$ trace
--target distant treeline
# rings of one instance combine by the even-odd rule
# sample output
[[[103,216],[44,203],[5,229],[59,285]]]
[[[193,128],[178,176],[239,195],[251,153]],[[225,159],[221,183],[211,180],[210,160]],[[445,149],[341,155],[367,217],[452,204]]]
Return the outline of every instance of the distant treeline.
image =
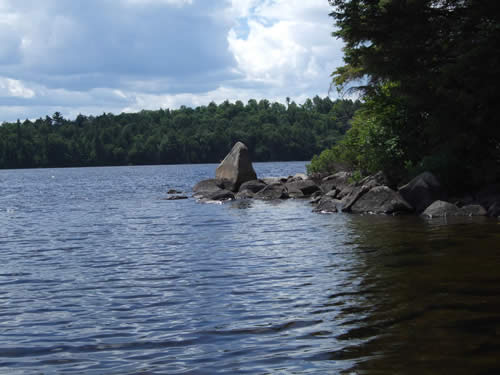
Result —
[[[237,140],[246,143],[254,161],[265,161],[309,160],[313,155],[336,144],[350,127],[350,121],[361,102],[348,100],[332,100],[315,96],[300,106],[287,98],[287,105],[261,100],[249,100],[246,105],[239,101],[232,103],[226,101],[218,105],[214,103],[196,108],[182,107],[176,110],[162,109],[153,111],[145,110],[138,113],[124,113],[117,115],[106,113],[96,117],[80,115],[74,120],[64,119],[60,113],[33,121],[28,120],[0,124],[0,168],[64,167],[78,166],[125,165],[220,162]]]

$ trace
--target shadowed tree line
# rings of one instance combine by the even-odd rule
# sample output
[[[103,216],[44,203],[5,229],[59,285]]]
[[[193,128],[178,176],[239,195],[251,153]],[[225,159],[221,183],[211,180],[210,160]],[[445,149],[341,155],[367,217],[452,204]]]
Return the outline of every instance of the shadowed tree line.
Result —
[[[248,145],[253,161],[266,161],[308,160],[316,153],[337,143],[349,128],[351,118],[361,103],[348,100],[333,100],[316,96],[299,105],[287,98],[287,104],[271,103],[267,100],[249,100],[246,105],[239,101],[232,103],[226,101],[218,105],[213,103],[195,108],[184,107],[174,110],[164,109],[116,115],[105,113],[97,117],[79,115],[74,121],[63,118],[60,113],[33,121],[3,123],[0,127],[0,168],[66,167],[74,166],[131,165],[220,162],[236,141],[242,141]]]

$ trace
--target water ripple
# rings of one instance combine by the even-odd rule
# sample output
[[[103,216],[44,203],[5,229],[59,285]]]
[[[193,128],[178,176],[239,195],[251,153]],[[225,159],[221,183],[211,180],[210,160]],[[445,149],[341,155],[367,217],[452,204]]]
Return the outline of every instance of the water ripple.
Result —
[[[61,373],[90,374],[247,374],[404,373],[410,367],[417,373],[433,374],[447,368],[449,373],[495,373],[500,349],[498,332],[500,244],[497,222],[469,220],[450,224],[407,218],[312,214],[307,201],[291,200],[277,204],[261,201],[218,205],[201,205],[193,199],[168,202],[158,200],[170,187],[189,192],[195,181],[212,176],[215,165],[171,166],[0,171],[0,303],[0,373],[17,374]],[[280,175],[304,171],[304,163],[265,163],[256,165],[258,175]]]

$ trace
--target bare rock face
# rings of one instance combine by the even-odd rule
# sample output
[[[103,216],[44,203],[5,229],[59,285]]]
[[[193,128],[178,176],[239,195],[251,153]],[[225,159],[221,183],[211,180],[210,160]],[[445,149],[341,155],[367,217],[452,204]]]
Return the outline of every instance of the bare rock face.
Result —
[[[241,142],[237,142],[229,153],[216,169],[216,180],[223,180],[231,184],[231,191],[237,191],[242,183],[257,179],[257,176],[251,162],[247,146]]]

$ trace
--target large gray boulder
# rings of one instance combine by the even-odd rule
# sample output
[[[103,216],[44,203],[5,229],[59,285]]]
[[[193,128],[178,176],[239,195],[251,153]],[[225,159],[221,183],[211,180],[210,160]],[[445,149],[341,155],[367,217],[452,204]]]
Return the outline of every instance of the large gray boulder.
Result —
[[[194,196],[199,198],[205,196],[207,196],[220,191],[224,189],[224,182],[220,180],[214,179],[206,179],[208,180],[203,180],[197,183],[193,188],[194,194],[195,192]]]
[[[399,192],[404,199],[411,205],[412,205],[418,213],[423,212],[429,205],[437,200],[441,200],[445,199],[446,195],[440,183],[432,173],[428,172],[423,172],[408,183],[400,188]]]
[[[239,191],[241,191],[248,190],[254,193],[256,193],[261,190],[267,186],[267,184],[261,180],[252,180],[245,182],[239,187]]]
[[[408,202],[407,202],[396,192],[386,186],[376,186],[357,199],[351,208],[351,212],[356,213],[369,213],[382,214],[405,213],[413,211],[413,209]]]
[[[246,182],[242,184],[241,185],[238,192],[235,197],[239,200],[244,199],[249,199],[254,197],[256,193],[264,189],[264,188],[268,185],[261,180],[252,180]]]
[[[257,176],[251,162],[247,146],[241,142],[237,142],[233,147],[229,154],[228,154],[216,169],[216,179],[228,181],[231,185],[227,187],[233,191],[238,191],[241,184],[247,181],[256,180]]]
[[[284,184],[280,183],[275,183],[266,186],[266,187],[255,194],[254,199],[267,200],[288,199],[289,197],[288,192]]]
[[[261,179],[265,184],[269,185],[279,183],[284,183],[288,181],[288,178],[284,177],[265,177]]]
[[[313,212],[322,213],[335,213],[339,211],[342,207],[342,202],[333,198],[326,196],[322,196],[324,197],[321,197],[317,205],[313,210]]]
[[[478,204],[469,204],[471,205],[466,205],[461,208],[464,213],[464,215],[469,216],[485,216],[489,213],[488,212],[484,207]]]
[[[462,210],[457,206],[451,203],[439,200],[437,200],[428,206],[422,214],[423,216],[431,218],[436,217],[459,216],[464,216]]]
[[[206,180],[203,180],[197,183],[193,188],[194,193],[193,196],[197,199],[201,201],[220,201],[233,200],[235,197],[233,193],[227,188],[228,184],[231,186],[233,185],[226,180],[210,179]]]
[[[387,183],[387,179],[382,172],[379,172],[374,175],[368,176],[354,184],[355,185],[350,185],[341,190],[336,196],[338,198],[342,200],[343,204],[342,211],[345,212],[350,212],[352,207],[356,202],[361,197],[372,189],[378,186],[383,186]]]
[[[287,189],[289,195],[293,198],[302,198],[311,196],[315,192],[321,189],[311,180],[295,180],[295,179],[290,182],[286,182],[285,185]]]
[[[352,173],[343,171],[341,171],[329,176],[325,177],[321,181],[321,188],[323,192],[327,193],[334,189],[340,191],[349,186],[354,185],[352,182]]]
[[[471,205],[465,206],[461,208],[451,203],[439,200],[432,203],[421,215],[431,218],[436,217],[463,216],[485,216],[488,212],[480,205]]]

